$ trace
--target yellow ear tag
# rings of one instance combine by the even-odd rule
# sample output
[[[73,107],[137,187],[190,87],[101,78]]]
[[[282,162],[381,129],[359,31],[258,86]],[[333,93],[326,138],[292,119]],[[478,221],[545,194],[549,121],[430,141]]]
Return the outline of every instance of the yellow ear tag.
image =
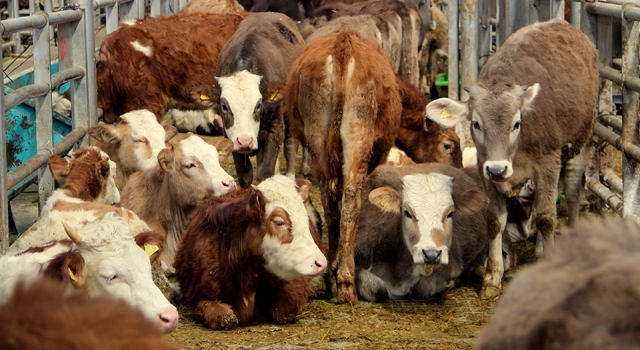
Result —
[[[221,151],[218,151],[218,154],[219,156],[223,154],[222,153]]]
[[[202,94],[201,93],[200,98],[202,101],[206,101],[210,100],[210,97],[204,94]]]
[[[68,272],[70,277],[72,281],[77,281],[77,278],[76,277],[70,268],[68,266]]]
[[[273,101],[277,95],[279,91],[280,90],[275,90],[270,97],[270,100]]]
[[[448,118],[452,116],[452,112],[446,107],[444,107],[439,118],[444,119]]]
[[[146,243],[144,243],[144,249],[146,254],[150,257],[159,250],[159,247],[157,245],[153,245]]]

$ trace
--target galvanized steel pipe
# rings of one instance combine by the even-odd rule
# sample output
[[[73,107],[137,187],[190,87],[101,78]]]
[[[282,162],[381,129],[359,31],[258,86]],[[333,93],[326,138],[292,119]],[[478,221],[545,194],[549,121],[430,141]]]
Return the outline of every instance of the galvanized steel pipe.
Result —
[[[79,10],[67,10],[55,12],[49,14],[49,23],[51,26],[63,23],[71,22],[76,21],[82,18],[83,14],[82,10],[78,9]]]
[[[43,28],[47,23],[46,13],[42,12],[38,12],[26,17],[12,18],[1,21],[0,30],[0,35],[8,34],[19,31],[28,29],[39,28]]]
[[[34,84],[22,87],[15,90],[9,94],[4,97],[4,111],[6,112],[14,107],[30,98],[41,96],[46,94],[51,91],[51,86],[44,83]]]
[[[476,84],[478,75],[478,66],[479,22],[478,5],[476,0],[464,0],[460,6],[461,20],[461,34],[462,50],[460,68],[461,74],[460,78],[462,87],[470,87]],[[460,93],[460,100],[464,101],[468,100],[469,96],[468,92],[463,89]]]
[[[613,189],[619,193],[623,193],[624,188],[622,179],[610,168],[609,168],[602,170],[602,179],[610,185]]]
[[[458,0],[450,0],[447,7],[448,37],[448,97],[457,101],[460,97],[459,92],[459,28],[458,24],[459,20],[458,7]]]
[[[51,75],[51,85],[54,89],[66,82],[70,80],[75,79],[81,78],[85,76],[85,71],[83,67],[77,66],[70,69],[58,72]]]
[[[610,207],[619,214],[622,214],[623,208],[623,202],[612,192],[598,180],[594,178],[589,177],[586,182],[587,187],[597,195]]]
[[[622,120],[620,117],[610,114],[602,114],[604,115],[600,115],[599,120],[603,125],[612,127],[616,133],[620,133],[622,132],[623,124]]]
[[[607,128],[599,123],[594,124],[594,134],[605,139],[608,143],[614,146],[625,153],[628,156],[632,158],[637,161],[640,161],[640,148],[632,143],[624,142],[622,141],[622,137]]]

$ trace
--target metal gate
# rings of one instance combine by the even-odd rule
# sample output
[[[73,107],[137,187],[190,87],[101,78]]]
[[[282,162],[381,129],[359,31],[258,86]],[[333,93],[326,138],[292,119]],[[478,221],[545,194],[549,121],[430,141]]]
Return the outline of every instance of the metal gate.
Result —
[[[622,152],[623,176],[619,178],[612,168],[612,159],[601,162],[601,152],[596,152],[586,175],[586,186],[604,203],[620,215],[633,221],[640,225],[640,205],[638,198],[640,175],[640,149],[638,145],[638,124],[640,81],[638,74],[638,58],[640,27],[640,0],[612,0],[589,2],[576,0],[568,3],[571,23],[582,30],[595,44],[599,52],[601,81],[597,107],[597,117],[594,129],[594,141],[599,151],[609,144]],[[469,98],[468,93],[459,87],[476,85],[479,70],[488,56],[500,47],[507,38],[518,29],[532,23],[557,17],[563,18],[565,14],[565,0],[448,0],[446,4],[448,24],[449,43],[459,43],[449,46],[449,98],[465,101]],[[622,108],[621,115],[617,115],[613,97],[620,97]],[[613,157],[610,151],[606,157]],[[621,94],[613,94],[619,90]]]

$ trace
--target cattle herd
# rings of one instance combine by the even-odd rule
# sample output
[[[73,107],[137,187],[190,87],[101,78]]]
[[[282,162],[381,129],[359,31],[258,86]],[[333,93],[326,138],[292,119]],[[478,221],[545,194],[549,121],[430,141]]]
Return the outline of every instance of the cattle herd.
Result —
[[[104,122],[89,128],[94,145],[73,151],[67,158],[51,155],[48,166],[60,186],[47,200],[36,223],[21,235],[0,260],[0,348],[99,348],[125,333],[126,337],[105,348],[171,348],[158,337],[178,327],[176,303],[185,302],[193,318],[216,331],[268,322],[282,324],[295,322],[310,295],[310,280],[324,281],[324,295],[341,303],[406,299],[424,300],[450,289],[464,272],[473,271],[484,279],[478,298],[494,298],[502,293],[502,274],[516,263],[511,241],[535,239],[538,262],[520,273],[505,291],[494,317],[476,344],[481,349],[621,348],[638,343],[637,290],[639,229],[613,220],[589,225],[578,220],[598,88],[598,51],[586,36],[561,19],[536,23],[516,31],[483,66],[466,102],[425,97],[430,81],[441,67],[447,19],[430,0],[330,0],[278,1],[192,0],[179,14],[126,22],[103,40],[96,71],[98,99]],[[313,183],[295,176],[298,146],[302,144],[322,199],[325,228],[309,197]],[[556,200],[561,179],[569,209],[569,230],[554,242],[558,226]],[[231,155],[235,165],[235,179],[220,166]],[[282,146],[286,161],[286,176],[280,174],[277,159]],[[225,135],[207,144],[197,133]],[[474,146],[459,130],[467,121]],[[168,282],[170,292],[155,285],[158,277]],[[81,324],[93,337],[74,330]],[[120,325],[120,331],[104,326],[106,322]],[[255,177],[251,157],[256,156],[257,169]],[[69,325],[62,315],[75,315]],[[57,321],[35,322],[45,317]]]

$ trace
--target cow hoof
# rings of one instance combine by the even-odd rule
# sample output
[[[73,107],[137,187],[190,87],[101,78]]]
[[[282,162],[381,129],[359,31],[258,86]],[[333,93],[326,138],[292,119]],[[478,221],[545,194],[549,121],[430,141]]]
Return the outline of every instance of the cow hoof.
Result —
[[[231,330],[236,328],[238,324],[238,320],[236,315],[232,312],[226,314],[222,316],[221,317],[219,325],[219,329],[226,330]]]
[[[353,303],[357,302],[357,297],[354,284],[343,283],[338,285],[338,289],[337,302],[340,304],[349,303]]]
[[[274,322],[277,324],[291,324],[295,322],[297,318],[297,314],[286,314],[288,315],[284,315],[274,316]]]
[[[500,288],[492,286],[484,286],[481,291],[480,294],[480,299],[488,299],[493,298],[499,296],[501,292]]]

